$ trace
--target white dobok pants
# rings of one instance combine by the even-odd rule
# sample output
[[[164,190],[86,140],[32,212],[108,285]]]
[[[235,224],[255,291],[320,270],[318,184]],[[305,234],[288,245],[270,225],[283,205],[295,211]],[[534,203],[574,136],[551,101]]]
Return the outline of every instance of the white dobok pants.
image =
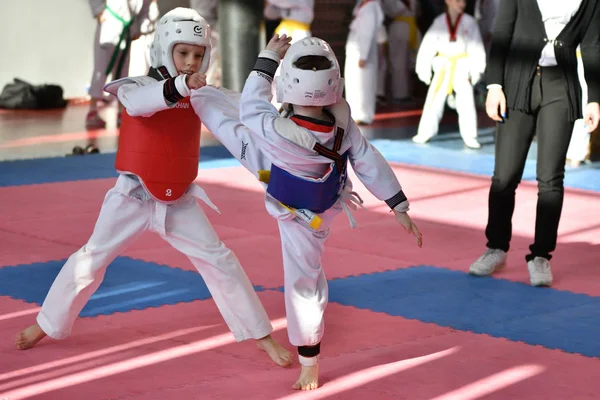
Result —
[[[88,242],[68,259],[56,278],[42,306],[36,321],[47,335],[55,339],[62,339],[68,336],[77,317],[89,299],[101,284],[108,265],[144,232],[149,230],[157,233],[175,248],[187,256],[202,276],[216,304],[229,328],[237,341],[253,338],[257,339],[267,336],[272,330],[272,325],[252,285],[234,253],[220,240],[196,199],[200,198],[213,207],[205,192],[195,184],[180,201],[168,206],[151,198],[139,182],[124,175],[120,175],[115,185],[106,195],[93,232]]]
[[[289,340],[293,346],[309,346],[318,344],[322,339],[324,331],[323,314],[327,305],[328,293],[327,281],[321,263],[325,243],[333,220],[342,210],[340,202],[319,216],[323,219],[319,231],[315,231],[303,221],[295,217],[288,211],[279,206],[277,201],[266,194],[266,209],[278,222],[282,248],[284,275],[284,292]],[[192,97],[192,103],[204,124],[211,132],[248,171],[258,180],[258,170],[270,170],[271,164],[262,150],[264,140],[253,133],[239,121],[239,93],[211,87],[205,87],[195,92]]]

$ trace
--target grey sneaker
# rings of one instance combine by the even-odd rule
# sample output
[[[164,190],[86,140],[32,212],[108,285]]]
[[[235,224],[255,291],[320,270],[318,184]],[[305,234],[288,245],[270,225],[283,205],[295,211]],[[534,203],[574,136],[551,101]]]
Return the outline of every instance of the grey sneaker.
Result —
[[[541,257],[536,257],[527,263],[530,276],[531,286],[552,286],[553,277],[550,266],[549,260]]]
[[[485,276],[490,275],[496,271],[503,269],[506,265],[507,259],[507,253],[501,250],[497,249],[487,249],[485,253],[470,266],[469,273],[478,276]]]

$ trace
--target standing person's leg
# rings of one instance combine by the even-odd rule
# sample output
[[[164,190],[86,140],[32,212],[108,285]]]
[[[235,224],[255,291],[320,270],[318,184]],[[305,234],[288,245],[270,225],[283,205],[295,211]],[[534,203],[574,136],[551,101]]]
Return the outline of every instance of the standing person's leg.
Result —
[[[536,114],[528,114],[510,110],[503,123],[497,124],[495,139],[495,164],[488,202],[488,221],[485,233],[488,241],[486,252],[470,266],[469,272],[475,275],[484,276],[503,268],[506,264],[512,233],[512,218],[514,210],[516,189],[522,177],[528,152],[535,133],[537,112],[541,99],[541,90],[539,77],[535,77],[532,90],[532,108]]]
[[[103,100],[103,88],[106,83],[107,77],[106,72],[114,47],[107,44],[101,46],[100,41],[101,29],[102,25],[97,23],[94,39],[94,67],[89,88],[90,102],[89,108],[85,123],[87,129],[101,129],[105,127],[107,123],[97,114],[98,103]]]
[[[538,196],[534,242],[530,247],[530,254],[526,255],[532,286],[552,285],[552,276],[549,263],[551,253],[556,247],[558,228],[563,204],[565,160],[570,141],[574,123],[569,117],[569,102],[567,94],[564,89],[565,85],[561,70],[557,68],[542,68],[541,76],[542,98],[541,108],[538,114],[536,131],[538,148],[537,157],[537,168]]]
[[[443,65],[436,66],[437,70],[434,74],[430,85],[427,94],[421,117],[419,123],[417,131],[417,135],[412,138],[412,142],[423,144],[427,142],[437,135],[439,131],[439,125],[445,109],[445,105],[447,97],[447,93],[446,88],[449,83],[450,78],[448,73],[444,74],[442,84],[438,84],[440,77],[446,67]]]
[[[462,138],[466,146],[472,148],[477,149],[481,147],[477,139],[478,134],[477,125],[477,113],[474,96],[474,89],[468,79],[468,69],[461,65],[460,70],[458,67],[455,75],[454,90],[456,94],[456,109],[459,119],[459,130]]]

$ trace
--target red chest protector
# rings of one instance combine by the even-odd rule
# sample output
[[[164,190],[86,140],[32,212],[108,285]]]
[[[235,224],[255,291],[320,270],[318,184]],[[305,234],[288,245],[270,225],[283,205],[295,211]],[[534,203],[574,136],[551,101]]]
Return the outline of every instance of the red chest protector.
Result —
[[[201,122],[190,103],[189,97],[179,101],[173,108],[158,112],[150,117],[133,117],[123,110],[115,166],[117,170],[132,173],[138,176],[152,196],[158,200],[166,202],[172,202],[178,200],[187,190],[197,176],[199,159]]]

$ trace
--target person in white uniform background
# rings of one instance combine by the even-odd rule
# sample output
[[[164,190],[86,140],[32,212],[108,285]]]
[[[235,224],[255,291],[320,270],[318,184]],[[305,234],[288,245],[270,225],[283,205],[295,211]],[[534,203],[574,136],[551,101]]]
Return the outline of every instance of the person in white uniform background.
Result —
[[[438,134],[440,121],[443,115],[446,101],[449,95],[455,94],[460,134],[466,146],[476,149],[480,147],[477,137],[477,113],[475,105],[473,87],[481,78],[486,66],[486,55],[477,23],[473,17],[463,12],[466,4],[465,0],[446,0],[447,12],[437,17],[423,38],[417,57],[416,72],[420,80],[429,87],[417,134],[412,140],[416,143],[424,144]]]
[[[567,153],[567,164],[573,167],[577,167],[588,158],[591,135],[582,118],[575,120],[571,139]],[[578,71],[578,76],[582,91],[582,104],[587,104],[587,85],[585,79],[584,67],[581,57],[581,50],[577,49]]]
[[[345,76],[345,95],[352,111],[353,120],[361,124],[370,124],[374,121],[379,75],[377,34],[383,23],[384,15],[379,0],[358,0],[352,12],[353,18],[349,28],[349,32],[345,48],[346,52],[344,72]]]
[[[267,0],[265,4],[264,17],[271,20],[282,19],[274,32],[279,35],[285,35],[292,38],[292,42],[311,36],[311,25],[314,19],[314,0]],[[276,108],[280,108],[281,104],[277,102],[275,88],[273,85],[273,96],[272,103]],[[276,76],[281,72],[278,70]]]
[[[281,367],[291,364],[291,354],[271,338],[272,325],[252,285],[234,253],[220,240],[196,199],[200,199],[218,212],[204,190],[193,182],[197,175],[201,120],[190,105],[191,91],[206,85],[205,75],[210,59],[210,28],[201,16],[190,8],[176,8],[163,16],[158,24],[151,59],[153,68],[147,76],[120,79],[106,86],[106,90],[116,95],[125,106],[115,166],[119,173],[115,186],[107,193],[91,237],[83,247],[70,256],[53,283],[34,324],[17,335],[16,344],[19,349],[29,349],[46,336],[56,339],[63,339],[69,336],[78,315],[102,282],[107,266],[145,231],[152,230],[186,256],[201,274],[217,306],[236,341],[252,339]]]
[[[207,22],[211,28],[211,39],[212,43],[211,48],[211,62],[207,74],[207,84],[217,86],[221,86],[222,67],[221,65],[220,40],[218,20],[218,14],[219,0],[190,0],[190,7],[199,13]]]
[[[151,0],[88,0],[93,16],[98,21],[94,41],[94,67],[89,90],[90,104],[85,123],[87,129],[100,129],[106,127],[106,122],[98,115],[97,106],[104,99],[103,88],[109,75],[115,80],[128,75],[131,44],[131,41],[138,39],[141,35],[141,26],[144,20],[147,19]],[[120,105],[119,114],[122,110]]]
[[[389,64],[391,79],[392,97],[395,103],[402,103],[411,99],[411,72],[414,67],[414,62],[418,50],[420,37],[416,19],[417,0],[382,0],[382,6],[384,13],[391,21],[388,28],[389,56]]]
[[[142,21],[141,28],[141,36],[136,40],[132,41],[131,46],[130,59],[129,76],[139,76],[147,74],[151,66],[150,55],[150,47],[154,40],[154,33],[158,19],[160,15],[160,11],[158,7],[158,0],[151,0],[147,17]]]
[[[318,388],[318,362],[324,329],[323,315],[327,304],[327,282],[322,265],[322,255],[334,218],[344,211],[353,226],[357,226],[349,210],[363,203],[360,197],[352,191],[352,184],[346,174],[348,161],[352,166],[357,176],[371,193],[390,207],[399,223],[415,236],[418,245],[422,246],[422,237],[407,213],[409,204],[393,171],[381,154],[364,138],[351,118],[351,110],[342,97],[343,85],[339,64],[329,44],[318,38],[310,37],[296,42],[288,49],[290,38],[275,35],[260,54],[239,98],[229,92],[209,87],[196,91],[192,97],[192,104],[210,130],[246,168],[266,186],[266,209],[278,222],[282,246],[284,274],[284,292],[290,342],[297,347],[302,370],[293,388],[309,390]],[[270,101],[272,81],[282,56],[281,66],[282,74],[276,81],[277,93],[285,111],[281,115]],[[229,119],[224,123],[221,115],[228,115]]]

